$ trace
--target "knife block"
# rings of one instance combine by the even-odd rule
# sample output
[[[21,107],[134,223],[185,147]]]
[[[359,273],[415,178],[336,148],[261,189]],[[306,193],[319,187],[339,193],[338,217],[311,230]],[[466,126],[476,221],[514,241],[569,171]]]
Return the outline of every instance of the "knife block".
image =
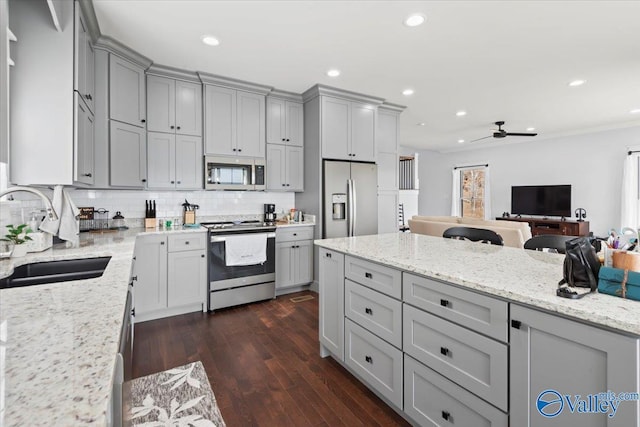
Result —
[[[145,228],[156,228],[157,224],[157,219],[155,218],[145,218]]]
[[[183,214],[183,224],[187,225],[188,224],[194,224],[196,223],[195,218],[195,211],[184,211]]]

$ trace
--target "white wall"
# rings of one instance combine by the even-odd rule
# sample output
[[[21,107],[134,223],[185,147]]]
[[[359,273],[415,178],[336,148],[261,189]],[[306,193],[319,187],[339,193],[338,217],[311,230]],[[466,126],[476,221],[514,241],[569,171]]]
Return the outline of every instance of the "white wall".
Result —
[[[490,147],[474,150],[451,153],[439,153],[431,151],[421,151],[419,170],[420,181],[419,210],[420,215],[449,215],[451,203],[451,170],[456,165],[490,163],[492,216],[499,216],[506,211],[510,211],[510,197],[511,185],[555,185],[572,184],[572,211],[579,207],[586,208],[591,231],[598,235],[604,235],[612,227],[620,227],[620,215],[622,176],[622,166],[628,147],[640,145],[640,126],[627,128],[519,144],[504,145],[498,140],[492,142]]]

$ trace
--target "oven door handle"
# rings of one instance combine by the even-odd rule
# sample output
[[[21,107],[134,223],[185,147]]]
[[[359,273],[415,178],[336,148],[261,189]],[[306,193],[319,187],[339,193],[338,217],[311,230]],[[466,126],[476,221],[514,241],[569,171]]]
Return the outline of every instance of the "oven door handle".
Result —
[[[227,237],[229,237],[228,235],[226,236],[212,236],[210,237],[210,241],[211,243],[218,242],[225,242]],[[272,232],[268,233],[252,233],[250,234],[261,235],[267,234],[266,235],[267,238],[275,238],[276,234],[275,232]],[[248,235],[249,233],[239,233],[236,235]]]

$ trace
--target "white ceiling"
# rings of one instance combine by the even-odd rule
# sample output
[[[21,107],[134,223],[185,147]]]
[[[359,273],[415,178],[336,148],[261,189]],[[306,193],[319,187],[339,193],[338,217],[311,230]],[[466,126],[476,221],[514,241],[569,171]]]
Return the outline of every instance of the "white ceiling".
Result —
[[[538,140],[561,135],[640,124],[640,114],[629,114],[630,110],[640,108],[640,1],[287,1],[93,0],[101,32],[120,41],[158,63],[246,80],[300,93],[316,83],[320,83],[376,96],[408,107],[401,117],[401,145],[444,151],[468,148],[469,143],[458,144],[459,138],[468,141],[489,135],[494,121],[505,120],[507,131],[520,132],[535,126],[538,138],[487,139],[470,147]],[[415,11],[427,15],[427,22],[418,28],[404,27],[403,20]],[[215,35],[222,43],[215,48],[200,43],[203,34]],[[567,84],[574,79],[587,79],[584,86],[570,88]],[[327,77],[326,70],[335,67],[343,73],[337,78]],[[401,92],[410,87],[416,94],[406,98]],[[456,117],[457,110],[468,111],[465,117]]]

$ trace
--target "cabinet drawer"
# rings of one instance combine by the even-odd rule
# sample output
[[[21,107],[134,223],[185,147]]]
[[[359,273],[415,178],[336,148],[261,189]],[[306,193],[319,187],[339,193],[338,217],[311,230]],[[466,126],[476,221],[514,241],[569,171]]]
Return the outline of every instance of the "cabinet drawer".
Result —
[[[402,275],[400,271],[371,262],[349,256],[345,256],[345,277],[356,282],[383,293],[401,300],[402,284]]]
[[[402,306],[401,302],[390,297],[355,283],[349,280],[345,280],[345,315],[371,332],[395,346],[401,349],[402,341]]]
[[[345,319],[345,363],[363,379],[370,387],[378,392],[399,408],[402,409],[402,391],[403,359],[402,352],[364,329],[348,319]]]
[[[203,232],[204,233],[185,233],[174,235],[168,235],[168,252],[174,252],[205,249],[206,247],[207,234]]]
[[[508,308],[507,302],[455,287],[446,283],[407,273],[403,273],[403,301],[454,322],[504,342],[507,342]]]
[[[276,242],[281,242],[303,240],[312,240],[314,237],[314,231],[313,227],[302,227],[296,226],[294,227],[280,227],[276,228]]]
[[[501,409],[507,412],[508,358],[507,346],[433,315],[404,304],[403,309],[403,350],[419,361]]]
[[[405,354],[404,367],[404,385],[405,401],[404,412],[420,426],[467,426],[508,427],[508,416],[497,409],[413,359]]]

